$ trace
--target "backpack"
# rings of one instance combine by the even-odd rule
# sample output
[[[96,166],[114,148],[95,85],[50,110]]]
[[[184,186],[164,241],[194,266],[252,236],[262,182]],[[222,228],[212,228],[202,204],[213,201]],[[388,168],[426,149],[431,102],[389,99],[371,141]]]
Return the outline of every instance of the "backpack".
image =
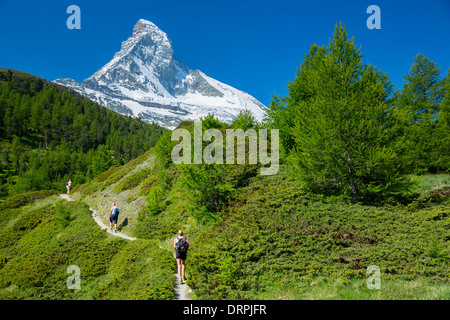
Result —
[[[113,211],[112,216],[115,218],[117,218],[119,214],[119,210],[116,206]]]
[[[181,237],[176,244],[176,247],[177,251],[182,252],[186,252],[189,246],[189,244],[187,242],[185,237]]]

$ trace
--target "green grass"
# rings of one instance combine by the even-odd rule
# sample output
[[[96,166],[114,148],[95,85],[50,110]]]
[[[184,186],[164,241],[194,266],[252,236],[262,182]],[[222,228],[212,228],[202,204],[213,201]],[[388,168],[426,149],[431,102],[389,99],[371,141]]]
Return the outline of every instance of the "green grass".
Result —
[[[440,189],[444,187],[450,187],[450,174],[427,174],[419,176],[415,175],[411,175],[412,179],[416,182],[417,186],[415,191],[421,193],[429,192],[436,189]]]
[[[265,291],[254,297],[255,299],[286,300],[419,300],[450,300],[450,286],[445,283],[431,283],[422,278],[410,281],[401,280],[395,281],[390,280],[384,281],[381,278],[380,288],[369,289],[365,280],[350,280],[339,278],[333,278],[329,279],[323,278],[319,278],[312,281],[301,282],[285,287],[280,287],[275,284],[268,287]]]

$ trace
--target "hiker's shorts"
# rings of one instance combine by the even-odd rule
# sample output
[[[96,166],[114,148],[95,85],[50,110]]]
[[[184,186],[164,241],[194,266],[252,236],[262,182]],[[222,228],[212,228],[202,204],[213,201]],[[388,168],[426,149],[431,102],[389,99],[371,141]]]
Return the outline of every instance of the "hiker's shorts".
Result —
[[[118,224],[117,223],[118,217],[111,216],[110,219],[110,223]]]
[[[180,251],[176,250],[176,259],[186,260],[187,256],[187,251],[183,252],[178,252]]]

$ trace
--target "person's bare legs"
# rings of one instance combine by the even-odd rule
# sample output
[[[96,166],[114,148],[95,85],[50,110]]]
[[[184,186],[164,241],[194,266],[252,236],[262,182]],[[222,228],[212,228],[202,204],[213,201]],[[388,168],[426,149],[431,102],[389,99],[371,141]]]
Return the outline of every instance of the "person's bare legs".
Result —
[[[180,278],[182,282],[186,280],[185,271],[185,260],[181,260],[180,258],[181,266],[181,270],[182,268]]]
[[[177,265],[177,269],[179,277],[180,284],[182,283],[182,279],[181,277],[182,273],[181,262],[183,260],[179,259],[176,259]]]

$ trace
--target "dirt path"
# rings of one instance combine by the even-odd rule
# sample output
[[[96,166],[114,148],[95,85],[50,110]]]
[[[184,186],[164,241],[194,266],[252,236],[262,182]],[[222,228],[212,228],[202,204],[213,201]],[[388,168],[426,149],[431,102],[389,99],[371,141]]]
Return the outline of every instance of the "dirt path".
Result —
[[[185,284],[181,284],[178,274],[177,265],[175,259],[175,275],[176,283],[174,291],[174,299],[177,300],[192,300],[187,292],[191,289]],[[107,232],[114,236],[115,236],[130,240],[136,240],[136,238],[130,237],[120,232],[116,233],[110,230],[108,226],[104,224],[100,217],[96,214],[98,213],[90,207],[90,215],[100,227],[102,229],[107,229]],[[69,195],[65,194],[59,194],[59,198],[64,199],[68,201],[74,201]],[[174,255],[174,260],[175,258],[175,253]]]
[[[178,274],[178,270],[176,260],[175,262],[175,273],[174,273],[176,281],[176,285],[174,291],[174,296],[175,300],[191,300],[188,291],[192,290],[185,284],[187,283],[181,284],[180,278]],[[174,260],[175,258],[175,253],[174,255]]]

